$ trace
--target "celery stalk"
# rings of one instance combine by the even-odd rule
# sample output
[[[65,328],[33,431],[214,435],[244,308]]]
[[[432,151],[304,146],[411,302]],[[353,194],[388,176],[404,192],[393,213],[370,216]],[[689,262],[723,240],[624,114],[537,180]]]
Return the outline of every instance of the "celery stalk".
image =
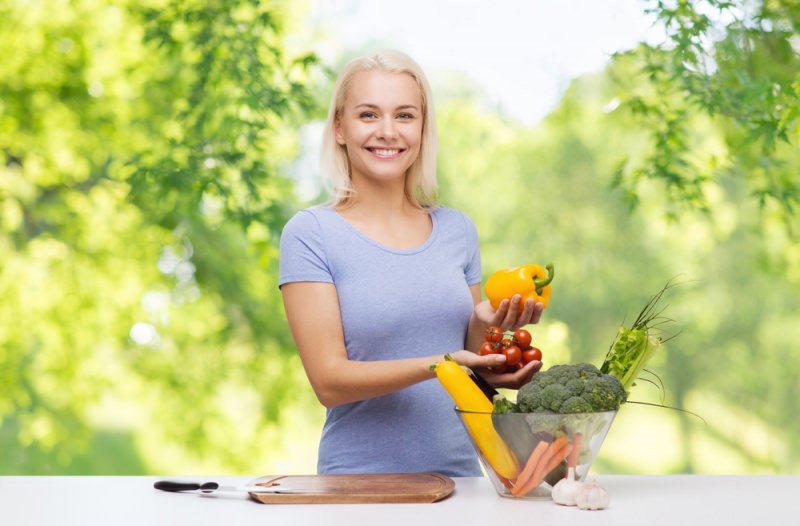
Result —
[[[619,330],[610,348],[600,369],[602,373],[612,374],[620,380],[628,394],[651,357],[658,351],[665,340],[656,335],[663,323],[673,321],[662,316],[663,309],[656,311],[656,307],[666,291],[672,286],[671,281],[648,301],[630,328],[622,326]]]

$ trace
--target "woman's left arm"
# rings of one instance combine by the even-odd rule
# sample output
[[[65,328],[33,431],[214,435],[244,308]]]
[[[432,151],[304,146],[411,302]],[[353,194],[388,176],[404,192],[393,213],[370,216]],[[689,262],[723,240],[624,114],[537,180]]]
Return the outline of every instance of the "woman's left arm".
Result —
[[[522,304],[520,295],[515,295],[509,300],[504,298],[495,312],[488,300],[482,300],[480,284],[473,284],[470,288],[474,306],[473,312],[470,318],[465,346],[467,350],[477,353],[485,340],[485,332],[488,327],[495,326],[499,327],[504,331],[513,331],[526,325],[539,323],[544,307],[543,303],[535,303],[531,298]],[[480,370],[481,376],[496,387],[517,388],[529,381],[533,374],[541,368],[542,362],[535,361],[512,373],[497,374],[485,369]]]

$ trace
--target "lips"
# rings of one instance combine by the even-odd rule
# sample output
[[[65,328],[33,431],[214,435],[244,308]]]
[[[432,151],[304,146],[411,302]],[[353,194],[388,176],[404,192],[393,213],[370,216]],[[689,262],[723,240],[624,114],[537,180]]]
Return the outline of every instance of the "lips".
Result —
[[[398,156],[405,151],[405,149],[395,148],[387,148],[367,147],[366,149],[375,156],[384,159],[390,159],[394,158]]]

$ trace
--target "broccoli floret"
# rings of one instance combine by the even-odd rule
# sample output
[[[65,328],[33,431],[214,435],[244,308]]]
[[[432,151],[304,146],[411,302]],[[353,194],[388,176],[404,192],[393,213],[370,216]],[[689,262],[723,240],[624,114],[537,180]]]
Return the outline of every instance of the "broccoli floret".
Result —
[[[588,401],[579,396],[573,396],[564,401],[559,410],[560,413],[565,414],[581,413],[594,412],[594,409]]]
[[[566,365],[556,365],[545,371],[535,374],[529,383],[520,388],[517,399],[517,406],[521,412],[545,412],[566,414],[586,412],[598,412],[616,410],[626,399],[626,393],[620,381],[614,376],[602,373],[594,365],[587,363]]]
[[[580,397],[583,393],[585,382],[581,378],[576,378],[568,381],[565,386],[573,397]]]
[[[517,405],[522,412],[537,412],[536,409],[542,406],[541,401],[541,393],[542,389],[538,383],[530,382],[526,384],[519,390],[517,398]],[[533,376],[535,377],[544,373],[539,373],[539,374]]]
[[[515,403],[512,402],[507,399],[501,394],[496,394],[493,399],[493,413],[500,414],[514,413],[518,413],[519,410]]]
[[[626,395],[624,388],[619,380],[615,377],[611,375],[603,375],[588,380],[583,393],[581,396],[585,400],[593,407],[595,411],[606,411],[618,409],[621,403],[625,401]]]
[[[560,412],[559,409],[563,403],[569,396],[569,392],[565,386],[558,383],[552,383],[541,390],[540,399],[540,405],[554,412]]]

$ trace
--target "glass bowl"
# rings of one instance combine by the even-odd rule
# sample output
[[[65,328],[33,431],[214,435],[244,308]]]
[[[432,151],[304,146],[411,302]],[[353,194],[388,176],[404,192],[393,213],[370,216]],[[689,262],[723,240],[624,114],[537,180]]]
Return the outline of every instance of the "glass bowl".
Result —
[[[552,488],[558,481],[567,476],[568,468],[573,466],[576,480],[584,480],[605,438],[616,415],[616,411],[567,414],[532,413],[513,413],[499,414],[465,411],[454,408],[469,435],[482,464],[498,494],[503,497],[527,499],[548,499]]]

